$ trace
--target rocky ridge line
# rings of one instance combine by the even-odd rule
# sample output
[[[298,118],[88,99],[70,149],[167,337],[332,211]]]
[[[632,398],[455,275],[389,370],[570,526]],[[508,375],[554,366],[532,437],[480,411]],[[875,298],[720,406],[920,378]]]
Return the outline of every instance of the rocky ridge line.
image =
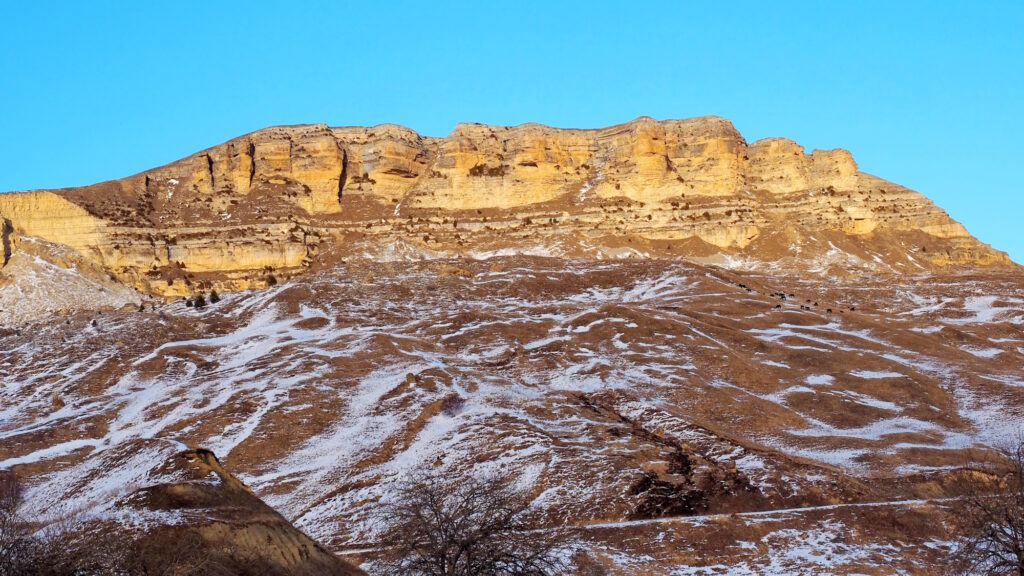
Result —
[[[72,248],[115,278],[145,292],[170,297],[211,289],[230,290],[261,286],[343,258],[403,259],[457,256],[479,257],[513,252],[571,257],[678,257],[753,269],[771,264],[783,270],[841,274],[853,270],[888,273],[932,271],[957,266],[1013,266],[1007,255],[981,243],[920,193],[861,172],[846,149],[806,152],[794,141],[773,137],[748,144],[727,119],[713,117],[660,121],[642,117],[628,123],[601,129],[558,129],[531,123],[508,128],[462,123],[446,138],[425,137],[398,125],[334,128],[322,124],[266,128],[132,177],[83,187],[1,194],[0,203],[6,262],[26,236]]]

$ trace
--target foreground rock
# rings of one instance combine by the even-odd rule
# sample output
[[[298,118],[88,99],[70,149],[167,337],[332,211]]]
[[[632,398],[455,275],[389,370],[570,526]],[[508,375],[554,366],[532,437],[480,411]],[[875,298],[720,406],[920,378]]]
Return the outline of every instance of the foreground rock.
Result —
[[[133,518],[141,524],[137,527],[143,540],[142,555],[152,555],[175,548],[179,543],[186,543],[188,556],[196,559],[196,564],[205,564],[238,574],[277,574],[293,576],[355,576],[363,572],[341,560],[304,534],[252,493],[250,489],[225,469],[212,452],[205,450],[188,450],[177,454],[152,473],[159,483],[140,489],[122,498],[106,513]],[[202,566],[191,566],[202,574]]]

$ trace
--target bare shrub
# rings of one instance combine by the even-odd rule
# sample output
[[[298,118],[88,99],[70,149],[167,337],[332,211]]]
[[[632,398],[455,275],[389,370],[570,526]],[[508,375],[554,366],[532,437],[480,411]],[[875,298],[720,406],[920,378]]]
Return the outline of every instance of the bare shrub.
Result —
[[[0,576],[75,576],[79,575],[108,576],[133,574],[124,569],[123,560],[124,543],[107,527],[99,523],[88,524],[73,516],[41,524],[31,521],[20,513],[22,490],[18,476],[11,471],[0,471]]]
[[[22,494],[22,489],[17,475],[11,471],[0,470],[0,514],[13,513],[17,508],[20,502]]]
[[[542,576],[561,573],[564,567],[559,558],[558,542],[554,533],[541,530],[531,530],[528,522],[529,500],[506,481],[471,478],[456,482],[424,474],[402,488],[387,512],[393,526],[385,536],[384,542],[390,552],[390,573],[403,576]]]
[[[22,490],[18,477],[11,471],[0,471],[0,576],[12,576],[18,574],[27,573],[38,553],[38,544],[33,537],[28,525],[18,514],[18,508],[21,502]]]
[[[1019,437],[1013,446],[1000,450],[998,459],[972,466],[965,476],[961,488],[963,495],[958,502],[957,511],[958,527],[961,534],[955,554],[954,572],[959,574],[1016,575],[1024,576],[1024,437]]]
[[[124,573],[131,576],[223,576],[243,574],[271,574],[267,572],[241,570],[239,566],[230,566],[225,558],[212,554],[206,544],[197,533],[185,529],[177,530],[172,529],[143,535],[133,542],[126,550],[122,560]]]
[[[465,398],[456,392],[452,392],[443,398],[441,404],[441,410],[445,415],[452,416],[460,412],[465,404]]]
[[[237,574],[237,571],[218,570],[210,561],[209,554],[194,540],[153,538],[137,540],[114,524],[83,520],[80,515],[72,515],[43,523],[33,522],[19,511],[23,492],[18,476],[11,471],[0,471],[0,576],[179,576]]]

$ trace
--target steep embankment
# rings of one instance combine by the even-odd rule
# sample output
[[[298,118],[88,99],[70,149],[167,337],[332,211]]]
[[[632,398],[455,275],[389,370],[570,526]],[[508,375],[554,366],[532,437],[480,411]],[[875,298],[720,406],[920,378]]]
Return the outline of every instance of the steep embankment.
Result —
[[[160,467],[185,445],[208,447],[270,506],[333,551],[361,550],[365,569],[381,576],[381,532],[392,521],[385,511],[404,481],[429,472],[453,480],[489,472],[514,478],[532,498],[538,530],[584,525],[588,530],[566,534],[566,542],[609,566],[609,574],[696,572],[715,562],[745,573],[940,573],[948,535],[941,504],[927,505],[916,500],[948,497],[953,474],[973,454],[1014,435],[1024,419],[1024,284],[1020,273],[860,279],[857,283],[716,269],[670,260],[597,261],[512,257],[486,261],[348,262],[266,290],[232,294],[200,310],[176,302],[95,315],[81,313],[0,333],[0,469],[11,468],[28,480],[27,504],[45,513],[82,509],[140,487],[172,482]],[[230,507],[234,493],[218,492],[211,501]],[[650,520],[704,514],[709,518]]]
[[[528,124],[510,128],[461,123],[447,138],[429,138],[402,127],[339,128],[317,125],[266,128],[133,177],[84,187],[0,195],[6,255],[17,249],[17,237],[32,236],[69,247],[121,280],[144,291],[167,296],[258,286],[340,258],[362,255],[385,260],[451,255],[484,256],[511,252],[591,257],[682,257],[755,269],[770,267],[840,273],[850,268],[886,272],[933,270],[955,265],[1010,265],[1007,256],[977,241],[923,195],[859,171],[846,150],[804,152],[802,146],[786,139],[766,139],[749,145],[725,118],[704,117],[660,122],[646,117],[604,129],[572,130]]]

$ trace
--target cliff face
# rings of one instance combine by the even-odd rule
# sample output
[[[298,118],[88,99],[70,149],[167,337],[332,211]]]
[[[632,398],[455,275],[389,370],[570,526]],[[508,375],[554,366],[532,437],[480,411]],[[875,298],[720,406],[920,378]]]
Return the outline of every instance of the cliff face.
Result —
[[[147,292],[173,297],[209,288],[234,289],[256,286],[343,257],[399,258],[520,252],[599,257],[685,257],[752,267],[772,265],[834,272],[855,267],[888,272],[916,271],[963,265],[1012,265],[1006,255],[978,242],[959,224],[919,193],[860,172],[847,150],[805,152],[798,143],[775,138],[748,144],[725,118],[660,121],[644,118],[600,130],[566,130],[531,124],[511,128],[461,123],[447,138],[428,138],[402,127],[339,128],[317,125],[266,128],[139,175],[85,187],[0,195],[6,253],[16,249],[18,237],[31,236],[70,247],[117,278]]]

